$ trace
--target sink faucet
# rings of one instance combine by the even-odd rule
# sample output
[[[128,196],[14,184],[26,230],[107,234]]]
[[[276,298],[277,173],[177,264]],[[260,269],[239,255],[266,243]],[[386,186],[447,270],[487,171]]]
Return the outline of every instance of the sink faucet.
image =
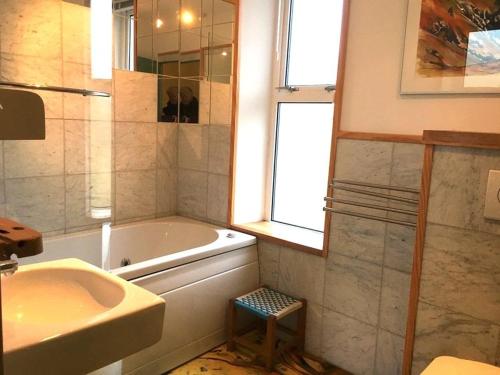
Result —
[[[18,264],[17,260],[13,259],[9,260],[0,261],[0,275],[3,275],[8,276],[12,275],[16,272],[18,268]]]

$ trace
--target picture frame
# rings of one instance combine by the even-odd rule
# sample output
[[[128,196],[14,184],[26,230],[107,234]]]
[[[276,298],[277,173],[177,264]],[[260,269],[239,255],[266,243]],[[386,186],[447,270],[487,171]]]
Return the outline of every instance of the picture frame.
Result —
[[[495,94],[500,93],[500,0],[409,0],[401,81],[401,94],[457,94],[478,93]]]

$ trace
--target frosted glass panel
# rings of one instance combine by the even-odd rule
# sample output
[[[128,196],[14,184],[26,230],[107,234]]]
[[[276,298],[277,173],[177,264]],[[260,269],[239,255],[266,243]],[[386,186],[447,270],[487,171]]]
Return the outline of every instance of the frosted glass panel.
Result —
[[[276,156],[275,163],[272,220],[302,227],[323,231],[324,219],[324,213],[322,209],[327,187],[333,114],[333,103],[280,103],[278,111],[278,125],[276,145]]]
[[[292,0],[288,58],[288,65],[286,81],[287,85],[320,85],[327,84],[332,85],[336,83],[342,15],[343,0]]]

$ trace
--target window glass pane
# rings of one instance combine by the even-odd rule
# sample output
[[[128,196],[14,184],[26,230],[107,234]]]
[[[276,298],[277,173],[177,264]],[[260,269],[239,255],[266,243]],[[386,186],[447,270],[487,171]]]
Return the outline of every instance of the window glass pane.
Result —
[[[286,85],[309,85],[336,84],[342,13],[343,0],[292,0],[288,56],[288,63],[286,81]]]
[[[327,188],[333,115],[333,103],[279,103],[274,178],[272,220],[302,227],[323,231],[324,219],[324,213],[322,209]]]

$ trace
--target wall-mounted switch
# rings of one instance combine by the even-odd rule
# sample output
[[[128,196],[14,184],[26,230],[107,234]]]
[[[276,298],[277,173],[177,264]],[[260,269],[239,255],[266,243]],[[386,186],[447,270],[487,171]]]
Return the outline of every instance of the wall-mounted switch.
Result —
[[[496,170],[490,170],[489,173],[485,203],[484,216],[489,219],[500,220],[500,171]]]

